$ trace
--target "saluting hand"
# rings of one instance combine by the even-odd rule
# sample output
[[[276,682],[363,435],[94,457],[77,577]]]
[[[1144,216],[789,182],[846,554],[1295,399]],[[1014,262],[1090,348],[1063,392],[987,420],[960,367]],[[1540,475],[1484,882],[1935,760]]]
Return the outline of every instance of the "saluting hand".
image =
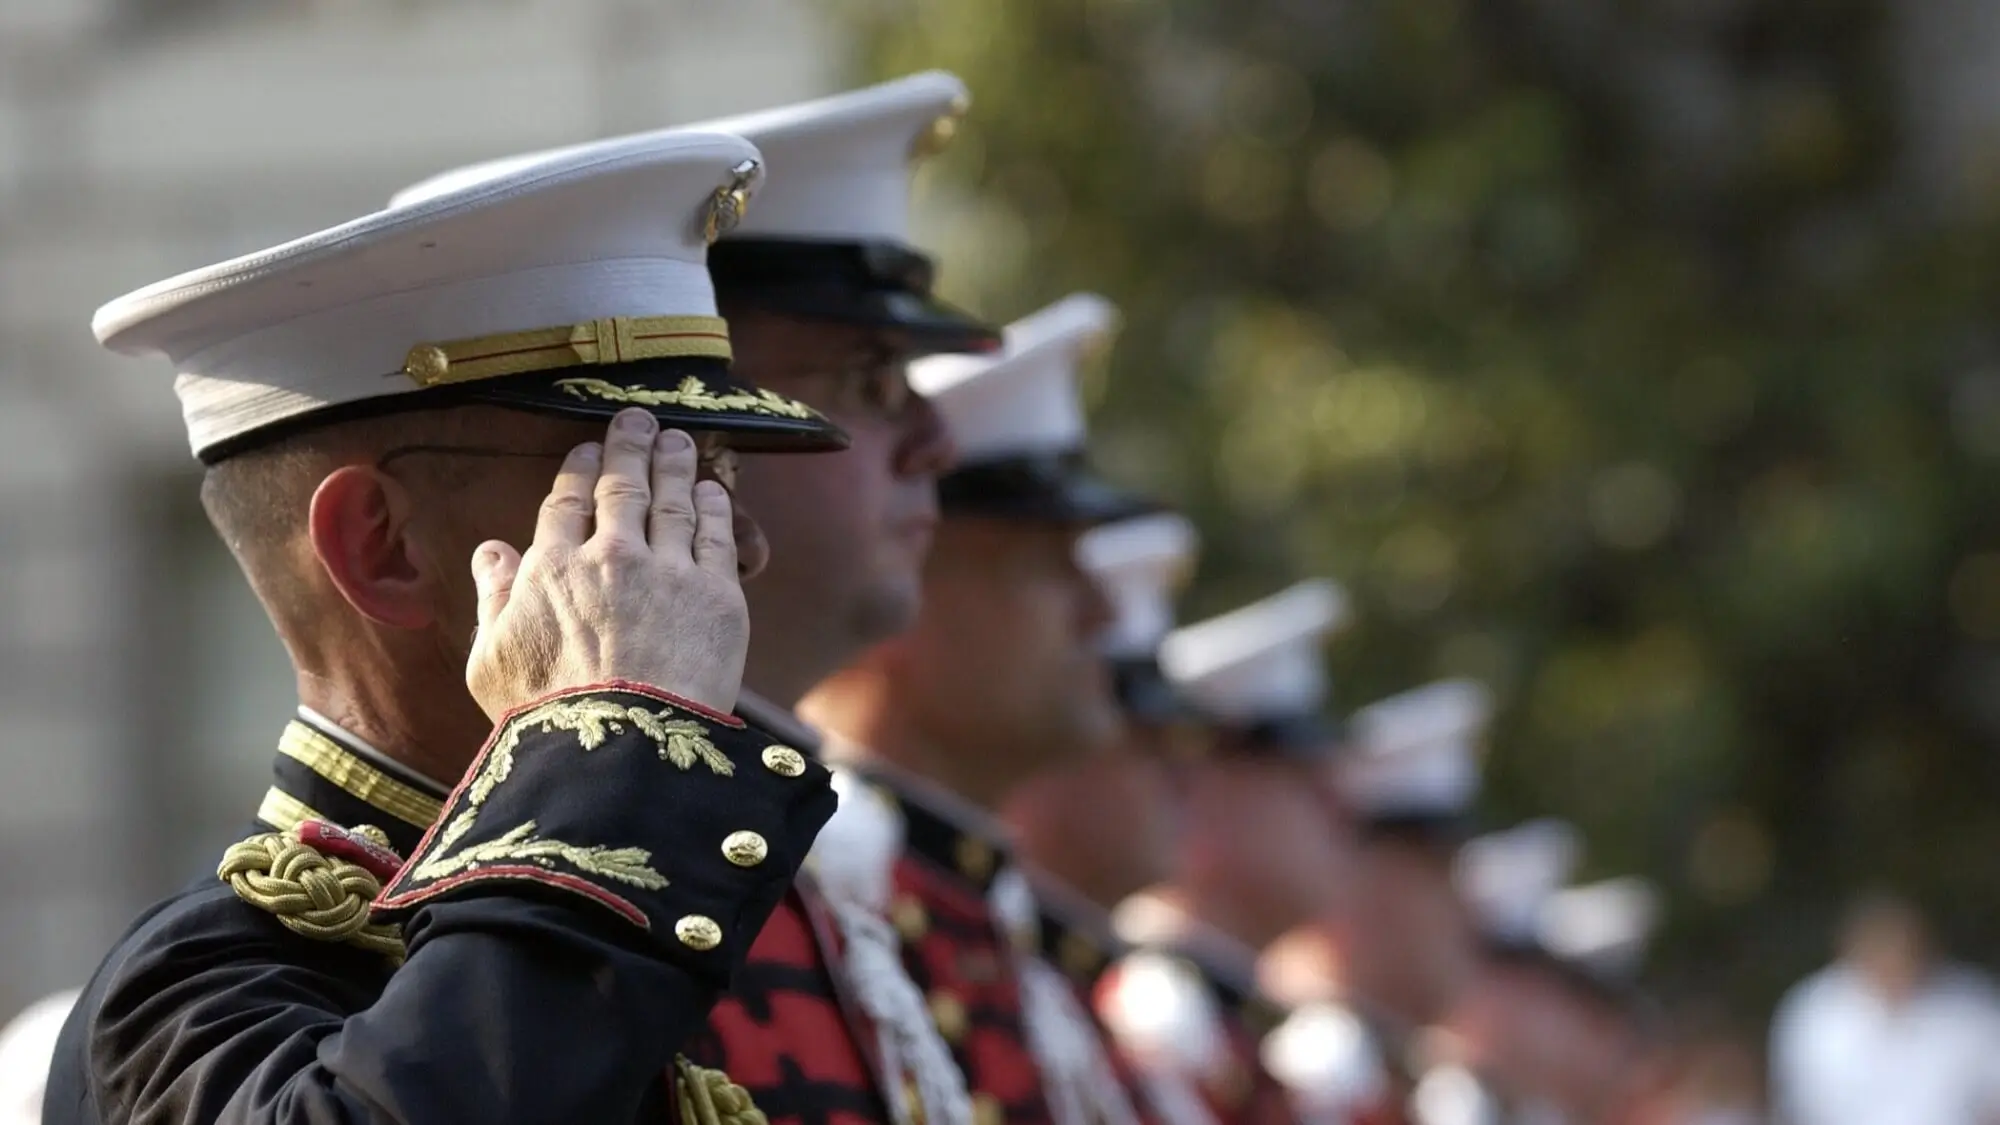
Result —
[[[604,444],[582,444],[568,455],[539,514],[534,540],[524,556],[499,540],[481,544],[471,563],[479,594],[477,633],[466,672],[473,699],[494,719],[553,692],[618,680],[638,681],[726,713],[736,702],[747,652],[750,622],[738,577],[731,499],[720,483],[697,480],[697,454],[690,436],[678,430],[659,432],[656,420],[644,410],[626,410],[613,419]]]

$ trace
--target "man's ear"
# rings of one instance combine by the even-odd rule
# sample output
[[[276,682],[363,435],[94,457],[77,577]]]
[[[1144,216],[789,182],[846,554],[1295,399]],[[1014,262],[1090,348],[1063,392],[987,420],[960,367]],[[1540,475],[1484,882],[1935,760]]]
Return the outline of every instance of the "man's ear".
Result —
[[[309,515],[309,535],[316,557],[336,589],[361,617],[387,627],[414,630],[426,629],[436,622],[435,592],[418,546],[409,534],[410,498],[400,482],[371,466],[349,465],[335,470],[320,483],[312,498]]]

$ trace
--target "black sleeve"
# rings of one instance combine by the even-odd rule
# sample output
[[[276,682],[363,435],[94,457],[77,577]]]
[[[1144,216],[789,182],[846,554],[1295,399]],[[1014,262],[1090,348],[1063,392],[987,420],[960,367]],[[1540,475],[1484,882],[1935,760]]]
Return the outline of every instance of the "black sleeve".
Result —
[[[408,960],[391,971],[379,953],[303,939],[220,885],[164,912],[137,933],[102,977],[86,1036],[90,1097],[102,1121],[184,1125],[216,1123],[624,1123],[664,1106],[666,1069],[679,1046],[696,1032],[834,807],[826,770],[733,719],[632,684],[546,699],[504,721],[451,798],[437,824],[378,899],[378,918],[403,925]]]

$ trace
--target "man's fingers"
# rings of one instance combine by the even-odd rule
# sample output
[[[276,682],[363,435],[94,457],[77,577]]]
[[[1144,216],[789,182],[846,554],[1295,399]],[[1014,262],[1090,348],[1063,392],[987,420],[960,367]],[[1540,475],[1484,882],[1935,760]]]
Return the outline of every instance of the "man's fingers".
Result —
[[[478,626],[483,630],[492,628],[509,601],[515,579],[519,571],[522,557],[509,545],[496,539],[482,544],[473,555],[472,571],[478,596],[477,608]]]
[[[669,430],[659,436],[653,448],[650,508],[647,526],[647,538],[656,552],[665,553],[669,559],[683,557],[690,549],[690,544],[696,533],[697,518],[693,498],[697,459],[694,443],[688,435],[678,430]]]
[[[727,490],[716,481],[700,481],[693,488],[693,504],[697,524],[693,540],[693,559],[699,567],[713,574],[736,580],[738,576],[737,548],[733,526],[733,505]]]
[[[598,481],[603,449],[595,443],[587,443],[574,448],[565,460],[540,510],[535,537],[537,542],[553,545],[560,544],[579,545],[589,537],[594,510],[593,491]]]
[[[619,412],[607,432],[603,468],[595,487],[596,536],[641,543],[645,540],[647,511],[652,489],[651,483],[654,439],[658,428],[657,421],[645,410],[630,409]]]

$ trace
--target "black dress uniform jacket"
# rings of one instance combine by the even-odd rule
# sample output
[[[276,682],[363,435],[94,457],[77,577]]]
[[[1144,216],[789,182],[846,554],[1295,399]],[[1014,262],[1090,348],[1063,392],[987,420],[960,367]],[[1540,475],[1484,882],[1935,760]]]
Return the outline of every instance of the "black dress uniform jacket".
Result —
[[[254,838],[230,850],[219,877],[202,878],[143,915],[115,946],[81,997],[59,1041],[44,1106],[47,1125],[378,1122],[582,1125],[671,1119],[687,1091],[673,1084],[677,1049],[698,1030],[835,805],[825,768],[744,723],[642,685],[617,683],[551,697],[507,717],[454,792],[442,801],[373,764],[332,732],[297,722],[287,732]]]

